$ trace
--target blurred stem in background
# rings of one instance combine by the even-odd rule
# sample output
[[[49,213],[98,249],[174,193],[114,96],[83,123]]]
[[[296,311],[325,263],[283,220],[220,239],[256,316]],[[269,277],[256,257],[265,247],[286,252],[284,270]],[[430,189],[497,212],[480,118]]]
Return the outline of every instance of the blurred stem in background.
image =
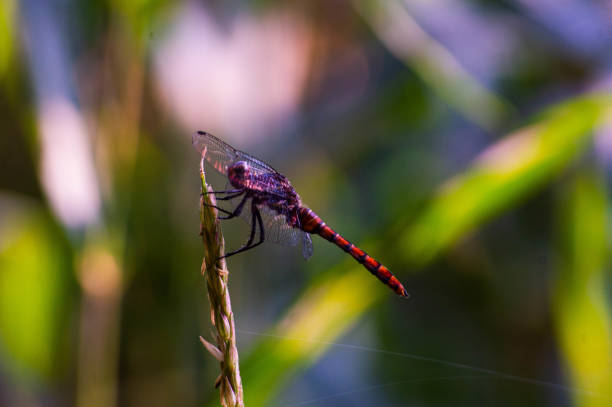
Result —
[[[442,187],[416,220],[404,219],[390,229],[394,231],[379,245],[364,245],[364,249],[380,258],[396,257],[401,263],[390,264],[390,269],[401,275],[401,270],[418,271],[446,249],[487,220],[518,201],[557,175],[584,149],[607,109],[612,106],[612,96],[605,94],[584,96],[552,107],[541,114],[529,125],[512,133],[486,150],[464,173],[454,177]],[[242,367],[245,392],[257,397],[248,401],[250,406],[266,406],[292,373],[313,363],[330,347],[331,343],[347,332],[366,312],[388,294],[361,266],[346,261],[323,275],[300,297],[277,326],[271,332],[245,359]]]
[[[612,388],[612,330],[610,324],[612,319],[608,309],[605,280],[610,277],[605,272],[610,267],[609,204],[608,193],[601,174],[586,165],[570,178],[568,187],[560,197],[559,203],[562,209],[559,219],[562,230],[561,255],[559,259],[553,296],[553,308],[558,337],[565,361],[568,376],[575,387],[593,392],[595,397],[575,392],[574,399],[577,407],[602,407],[610,405],[609,393]]]
[[[108,242],[95,243],[89,240],[77,254],[80,258],[75,266],[82,292],[80,311],[78,361],[77,406],[112,406],[117,404],[117,373],[119,348],[120,308],[123,285],[123,271],[115,254],[109,249]]]
[[[90,101],[92,107],[99,103],[97,129],[96,160],[103,186],[103,196],[108,211],[104,220],[106,232],[102,239],[94,234],[82,253],[83,258],[79,272],[83,291],[81,314],[79,365],[79,380],[77,406],[112,406],[117,404],[117,394],[120,322],[123,291],[132,276],[125,271],[125,254],[129,214],[137,203],[132,201],[134,167],[137,159],[144,78],[144,51],[141,42],[132,36],[125,18],[118,16],[110,27],[105,46],[105,56],[102,69],[103,85],[104,90],[99,101]],[[97,270],[99,275],[90,278],[103,279],[95,284],[102,293],[94,293],[89,288],[85,276]],[[104,291],[104,279],[113,278],[117,282]]]
[[[114,406],[117,402],[117,388],[120,308],[125,278],[124,266],[127,214],[131,208],[130,184],[137,152],[144,68],[142,46],[126,33],[121,18],[115,19],[108,36],[107,53],[102,71],[104,85],[101,100],[82,100],[86,95],[76,94],[73,82],[73,62],[67,45],[70,27],[64,20],[69,13],[60,13],[67,4],[34,0],[28,0],[20,4],[24,17],[29,64],[37,100],[41,162],[40,174],[44,190],[54,212],[72,240],[76,262],[75,267],[82,290],[78,347],[78,363],[76,404],[80,406]],[[90,129],[86,124],[84,111],[99,106],[97,135],[98,142],[93,150],[90,144]],[[113,75],[113,63],[118,63],[120,72],[127,66],[127,74]],[[105,205],[106,212],[102,213],[102,201]],[[119,191],[124,191],[125,195],[117,197]]]
[[[493,131],[515,114],[514,108],[505,100],[478,82],[459,62],[448,50],[423,30],[401,3],[396,0],[379,1],[361,0],[353,0],[355,9],[369,25],[390,52],[413,69],[422,80],[443,100],[466,117],[489,131]]]
[[[30,0],[20,3],[26,33],[24,37],[36,100],[41,162],[39,173],[43,189],[53,211],[71,239],[76,257],[82,260],[77,267],[83,289],[79,331],[77,389],[77,405],[102,406],[114,406],[116,397],[117,335],[117,314],[121,272],[109,249],[102,245],[94,249],[90,239],[96,232],[102,219],[99,183],[97,178],[89,136],[81,108],[74,100],[75,86],[72,80],[71,57],[66,45],[66,29],[58,3]]]

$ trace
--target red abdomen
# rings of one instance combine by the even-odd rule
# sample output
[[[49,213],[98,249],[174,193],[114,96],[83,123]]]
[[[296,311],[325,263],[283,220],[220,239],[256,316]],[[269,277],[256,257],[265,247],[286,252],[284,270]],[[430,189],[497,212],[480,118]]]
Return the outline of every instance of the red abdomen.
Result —
[[[301,229],[307,233],[316,234],[335,244],[348,253],[381,281],[392,289],[395,293],[408,298],[408,294],[399,280],[387,268],[360,249],[341,236],[323,222],[319,216],[314,213],[310,208],[302,207],[298,211]]]

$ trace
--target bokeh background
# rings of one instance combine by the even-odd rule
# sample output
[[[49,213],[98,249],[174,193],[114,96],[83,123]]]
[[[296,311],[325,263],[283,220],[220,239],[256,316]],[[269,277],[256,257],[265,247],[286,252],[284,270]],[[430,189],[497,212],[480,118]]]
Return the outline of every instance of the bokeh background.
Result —
[[[220,402],[213,386],[219,364],[202,348],[197,335],[211,339],[210,314],[200,267],[198,155],[191,146],[191,133],[203,129],[266,161],[289,177],[305,202],[338,231],[382,261],[404,282],[412,298],[398,298],[338,248],[315,236],[315,255],[305,263],[297,250],[268,244],[228,261],[246,406],[612,406],[612,354],[610,260],[610,182],[612,159],[612,3],[604,0],[438,0],[188,1],[150,0],[1,0],[0,9],[0,404],[4,406],[215,406]],[[236,247],[249,236],[245,224],[223,225],[228,245]]]

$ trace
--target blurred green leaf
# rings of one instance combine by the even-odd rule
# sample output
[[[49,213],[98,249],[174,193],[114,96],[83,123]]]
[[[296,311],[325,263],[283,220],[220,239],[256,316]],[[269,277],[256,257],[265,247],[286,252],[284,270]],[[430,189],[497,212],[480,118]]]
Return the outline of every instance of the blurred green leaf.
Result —
[[[581,152],[604,109],[612,104],[610,96],[599,95],[579,98],[557,106],[549,110],[530,125],[510,135],[486,150],[473,166],[444,186],[425,210],[410,227],[400,234],[399,244],[381,247],[371,253],[382,253],[386,250],[395,252],[407,263],[424,265],[458,239],[503,209],[515,203],[563,169],[574,156]],[[292,373],[314,362],[328,347],[330,343],[346,332],[375,303],[392,295],[387,288],[381,285],[361,266],[347,260],[338,267],[326,273],[303,294],[285,317],[241,364],[246,403],[253,406],[266,405]],[[394,235],[392,241],[399,240]]]
[[[20,203],[21,208],[9,207],[2,201],[3,215],[0,222],[0,311],[0,345],[10,356],[11,367],[15,374],[38,377],[48,377],[58,372],[58,348],[66,316],[64,310],[67,294],[67,290],[65,270],[69,269],[66,264],[66,251],[49,218],[39,209]]]
[[[449,180],[442,188],[413,225],[406,230],[399,239],[398,252],[408,264],[422,265],[477,226],[509,206],[514,204],[557,174],[580,152],[591,138],[591,131],[601,118],[606,108],[612,104],[612,98],[606,94],[575,99],[552,108],[542,115],[531,125],[516,131],[485,151],[467,171]]]
[[[14,52],[14,47],[16,40],[14,34],[15,21],[17,16],[16,2],[13,0],[3,0],[0,4],[0,78],[2,78],[10,65]]]
[[[609,366],[612,361],[612,328],[610,324],[611,318],[606,301],[604,272],[609,266],[608,205],[607,192],[603,183],[599,176],[592,172],[583,171],[574,178],[570,189],[560,201],[564,209],[560,218],[563,230],[563,250],[554,291],[554,311],[560,344],[567,364],[568,372],[573,387],[595,394],[574,393],[576,406],[608,406],[612,397],[612,371]]]
[[[333,276],[311,285],[267,338],[260,342],[254,351],[243,361],[242,376],[247,378],[243,383],[246,405],[257,406],[268,405],[270,399],[296,370],[313,362],[328,349],[332,341],[352,327],[361,315],[376,302],[391,292],[383,286],[380,290],[371,290],[371,284],[375,282],[370,274],[361,269],[346,273],[343,267],[339,267],[332,271]]]

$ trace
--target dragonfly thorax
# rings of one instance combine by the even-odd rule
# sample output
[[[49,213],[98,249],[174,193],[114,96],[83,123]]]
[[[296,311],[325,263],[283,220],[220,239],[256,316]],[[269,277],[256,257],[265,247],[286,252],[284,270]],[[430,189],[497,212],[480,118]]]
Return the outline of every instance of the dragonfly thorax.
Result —
[[[247,182],[250,173],[249,169],[249,165],[244,161],[239,161],[231,165],[228,169],[228,178],[233,187],[239,188],[243,188],[248,187]]]

